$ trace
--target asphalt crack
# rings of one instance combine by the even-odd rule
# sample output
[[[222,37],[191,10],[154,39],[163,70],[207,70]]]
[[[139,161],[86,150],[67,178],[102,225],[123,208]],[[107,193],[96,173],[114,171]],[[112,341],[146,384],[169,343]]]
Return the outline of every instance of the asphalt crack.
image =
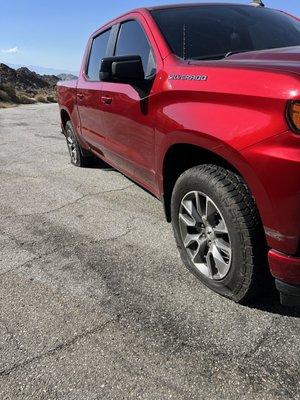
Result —
[[[5,330],[8,337],[8,341],[13,342],[15,343],[18,350],[20,350],[21,346],[19,341],[16,339],[14,334],[8,327],[6,322],[2,319],[0,319],[0,323],[3,325]]]
[[[254,346],[244,355],[244,360],[248,359],[254,356],[264,344],[269,339],[276,334],[276,329],[272,333],[271,329],[274,324],[274,319],[273,317],[269,325],[265,328],[260,337],[256,342]]]
[[[30,263],[35,261],[62,251],[67,248],[75,248],[80,245],[91,245],[104,242],[117,240],[129,234],[134,228],[130,226],[130,222],[128,222],[125,231],[117,235],[106,238],[91,240],[82,241],[78,241],[71,243],[67,243],[52,250],[44,253],[38,254],[22,263],[1,273],[0,272],[0,276],[3,276],[9,273],[20,269]],[[8,235],[4,232],[0,232],[5,235],[15,242],[15,243],[19,243],[15,237]]]
[[[59,352],[60,351],[69,348],[74,344],[79,341],[83,339],[91,336],[104,330],[108,325],[119,321],[119,317],[115,317],[105,322],[105,323],[95,327],[80,334],[78,334],[71,338],[71,339],[61,343],[45,352],[30,358],[23,362],[17,363],[13,365],[9,368],[0,370],[0,376],[7,376],[16,371],[25,367],[34,362],[48,357]]]
[[[42,212],[38,212],[22,214],[8,215],[3,218],[7,219],[19,217],[27,217],[32,216],[45,215],[53,213],[78,203],[84,199],[88,197],[91,197],[114,192],[118,192],[123,191],[135,186],[135,185],[132,184],[122,188],[107,190],[97,192],[93,193],[88,193],[81,196],[75,200],[71,202],[69,202],[61,206]]]

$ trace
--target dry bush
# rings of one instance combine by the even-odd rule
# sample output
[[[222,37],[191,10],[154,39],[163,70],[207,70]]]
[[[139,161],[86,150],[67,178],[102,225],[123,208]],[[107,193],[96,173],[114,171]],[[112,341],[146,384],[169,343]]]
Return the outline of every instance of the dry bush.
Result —
[[[47,101],[51,103],[57,103],[57,99],[53,96],[49,95],[47,97]]]
[[[6,102],[10,102],[11,100],[11,99],[7,92],[1,89],[0,90],[0,101]]]
[[[38,102],[42,103],[46,103],[48,102],[46,96],[42,95],[37,95],[36,97],[35,95],[35,100]]]
[[[24,104],[35,104],[36,102],[36,100],[25,95],[19,95],[19,103]]]
[[[18,102],[18,98],[16,94],[15,88],[10,84],[6,83],[4,83],[0,85],[0,89],[5,92],[9,96],[10,100],[14,102]]]
[[[6,108],[11,108],[16,106],[16,104],[9,102],[2,102],[0,99],[0,109],[3,108],[1,109]]]

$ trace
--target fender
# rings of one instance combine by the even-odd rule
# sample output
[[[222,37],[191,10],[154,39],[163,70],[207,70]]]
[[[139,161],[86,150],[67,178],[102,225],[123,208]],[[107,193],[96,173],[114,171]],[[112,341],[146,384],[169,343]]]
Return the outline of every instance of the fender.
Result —
[[[225,142],[203,133],[188,131],[179,131],[164,135],[158,135],[159,138],[156,149],[157,153],[157,181],[162,200],[164,193],[164,179],[163,175],[164,167],[164,161],[169,151],[176,145],[192,145],[204,151],[212,153],[221,159],[239,173],[243,178],[254,198],[256,202],[264,227],[268,244],[271,247],[293,252],[298,244],[293,237],[285,237],[279,233],[278,218],[273,206],[273,200],[269,195],[264,184],[259,177],[255,170],[247,160],[244,155]],[[255,154],[256,148],[254,145],[253,150],[250,146],[244,154],[248,157],[251,153]]]

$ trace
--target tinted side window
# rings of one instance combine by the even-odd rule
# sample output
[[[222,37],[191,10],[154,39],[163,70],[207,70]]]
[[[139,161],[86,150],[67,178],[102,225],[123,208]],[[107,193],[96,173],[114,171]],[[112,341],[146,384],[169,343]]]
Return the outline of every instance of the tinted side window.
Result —
[[[117,42],[115,54],[116,56],[135,55],[140,55],[142,60],[145,73],[145,76],[149,76],[155,74],[155,63],[151,48],[145,33],[140,25],[137,21],[132,20],[126,22],[121,25]]]
[[[100,64],[102,59],[106,56],[106,52],[109,38],[111,29],[110,31],[110,29],[103,33],[93,39],[89,60],[87,71],[87,74],[90,79],[94,81],[99,81]]]

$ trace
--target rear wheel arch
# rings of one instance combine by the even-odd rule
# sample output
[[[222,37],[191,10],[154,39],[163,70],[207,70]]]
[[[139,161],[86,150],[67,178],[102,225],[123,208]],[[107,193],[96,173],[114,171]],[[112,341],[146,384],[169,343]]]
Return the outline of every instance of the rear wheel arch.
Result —
[[[61,121],[64,128],[66,124],[66,123],[71,120],[71,118],[69,114],[65,109],[61,109],[60,115],[61,117]]]

